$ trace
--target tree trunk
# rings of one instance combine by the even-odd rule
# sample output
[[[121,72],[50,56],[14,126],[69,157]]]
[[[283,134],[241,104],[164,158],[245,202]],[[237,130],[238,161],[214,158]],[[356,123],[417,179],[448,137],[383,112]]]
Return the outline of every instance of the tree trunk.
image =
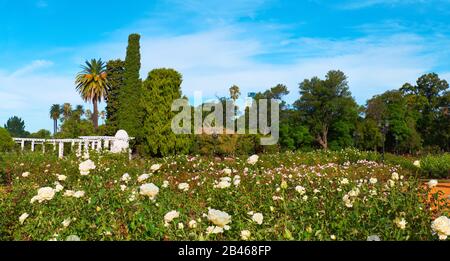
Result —
[[[324,127],[321,133],[317,135],[317,140],[321,146],[322,146],[324,150],[327,150],[328,148],[327,138],[328,132],[328,128],[326,127]]]
[[[58,120],[54,119],[54,137],[56,135],[57,129],[57,121]]]
[[[98,130],[98,110],[97,101],[95,98],[93,101],[93,112],[92,119],[95,131],[96,130]]]

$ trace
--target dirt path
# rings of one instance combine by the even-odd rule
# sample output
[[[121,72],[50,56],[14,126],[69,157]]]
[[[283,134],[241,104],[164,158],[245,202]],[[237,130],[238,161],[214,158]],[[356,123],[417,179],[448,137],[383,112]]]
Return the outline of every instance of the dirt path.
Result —
[[[431,193],[437,193],[435,192],[440,191],[444,192],[444,195],[441,196],[441,198],[445,198],[445,199],[449,200],[450,192],[450,183],[438,183],[438,185],[432,189]]]
[[[439,199],[445,199],[447,203],[449,203],[450,205],[450,183],[448,182],[444,182],[446,183],[438,183],[438,185],[436,187],[432,188],[430,193],[429,195],[429,199],[431,199],[432,195],[439,191],[443,192],[444,194],[441,195],[440,194]]]

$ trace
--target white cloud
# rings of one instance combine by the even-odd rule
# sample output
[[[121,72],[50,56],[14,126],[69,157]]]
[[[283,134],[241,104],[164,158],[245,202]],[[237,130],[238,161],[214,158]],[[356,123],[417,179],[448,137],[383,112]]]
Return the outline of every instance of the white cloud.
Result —
[[[75,90],[72,75],[61,75],[56,73],[42,72],[41,70],[54,63],[47,61],[33,61],[12,73],[0,72],[0,126],[10,117],[16,115],[24,119],[29,131],[35,131],[41,128],[51,129],[51,120],[49,119],[48,112],[51,105],[56,103],[60,104],[65,102],[69,102],[73,104],[83,104]]]
[[[389,89],[399,88],[404,82],[413,82],[423,73],[433,70],[442,58],[441,44],[434,39],[428,39],[412,34],[397,34],[387,37],[363,37],[355,39],[336,39],[308,38],[286,39],[277,43],[260,38],[247,36],[244,29],[231,26],[212,30],[174,36],[161,36],[143,35],[141,42],[142,64],[141,76],[145,79],[151,69],[161,67],[174,68],[183,74],[182,92],[192,98],[194,91],[202,91],[205,98],[228,95],[228,88],[235,83],[240,87],[243,94],[253,91],[262,91],[280,83],[286,84],[291,93],[287,100],[291,102],[298,98],[298,83],[304,79],[316,76],[323,78],[328,70],[337,69],[344,71],[349,78],[350,89],[359,103],[363,103],[373,95]],[[0,122],[5,122],[8,116],[17,115],[23,117],[33,131],[42,128],[51,129],[51,121],[48,116],[48,110],[52,103],[70,102],[74,104],[83,104],[75,90],[73,80],[75,71],[67,74],[58,74],[49,70],[52,63],[47,61],[35,61],[12,73],[0,73],[0,98],[9,102],[0,103]],[[101,57],[105,60],[115,58],[125,58],[126,38],[119,41],[113,41],[77,48],[72,57],[68,57],[73,70],[77,69],[76,64],[81,64],[84,58]],[[282,55],[287,58],[281,63],[275,63],[258,58],[265,55],[272,56]],[[428,45],[429,41],[434,41],[433,45]],[[449,41],[445,38],[438,41]]]
[[[26,74],[32,73],[40,69],[41,69],[52,66],[53,64],[53,62],[45,60],[37,60],[33,61],[29,64],[19,69],[12,73],[11,77],[15,77],[22,76]]]
[[[358,101],[363,103],[374,94],[379,93],[387,89],[397,88],[407,81],[415,80],[422,72],[432,69],[435,59],[435,54],[423,54],[422,38],[412,35],[399,35],[384,39],[370,38],[362,38],[353,40],[305,39],[293,40],[285,50],[293,57],[298,57],[292,61],[281,64],[274,64],[256,60],[255,56],[269,52],[262,42],[251,39],[243,39],[229,31],[214,31],[169,38],[143,38],[142,48],[143,78],[151,68],[162,67],[171,67],[177,69],[184,75],[183,92],[190,96],[196,91],[200,90],[208,97],[228,94],[228,88],[233,84],[240,85],[243,94],[252,91],[262,91],[278,83],[286,83],[291,92],[290,102],[298,98],[298,83],[304,79],[316,76],[323,77],[328,70],[335,69],[343,70],[348,75],[351,89]]]

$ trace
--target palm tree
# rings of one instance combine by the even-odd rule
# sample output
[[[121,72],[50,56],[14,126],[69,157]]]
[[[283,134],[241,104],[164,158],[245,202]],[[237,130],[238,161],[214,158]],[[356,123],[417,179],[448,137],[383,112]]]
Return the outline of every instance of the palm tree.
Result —
[[[61,106],[58,104],[54,104],[51,106],[50,113],[50,118],[53,119],[54,123],[54,135],[56,134],[57,130],[57,122],[61,114]]]
[[[72,107],[70,103],[64,103],[62,109],[63,119],[66,120],[69,118],[72,113]]]
[[[238,86],[234,85],[233,86],[229,88],[230,96],[232,100],[233,98],[233,101],[236,101],[239,97],[241,95],[240,88]]]
[[[76,105],[74,111],[73,109],[72,114],[78,122],[79,121],[80,121],[82,116],[83,116],[85,112],[83,106],[81,105]]]
[[[77,105],[75,108],[74,112],[78,113],[80,115],[78,116],[82,116],[85,112],[84,109],[82,105]]]
[[[109,84],[107,78],[106,68],[106,64],[100,59],[93,59],[90,61],[85,61],[86,64],[81,67],[83,70],[77,74],[75,83],[77,84],[76,89],[80,94],[83,100],[87,102],[90,101],[93,103],[93,110],[92,119],[94,127],[97,131],[98,127],[98,107],[97,103],[102,101],[106,96],[109,88]]]

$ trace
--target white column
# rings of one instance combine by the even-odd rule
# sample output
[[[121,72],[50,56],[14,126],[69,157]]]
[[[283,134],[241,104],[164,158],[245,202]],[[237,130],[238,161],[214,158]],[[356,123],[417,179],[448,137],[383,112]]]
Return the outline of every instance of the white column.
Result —
[[[62,142],[61,143],[60,141],[59,146],[58,156],[60,159],[63,158],[64,148],[64,143]]]
[[[45,153],[45,141],[43,141],[42,144],[42,153]]]
[[[35,141],[33,139],[31,142],[31,150],[33,153],[35,145]]]
[[[92,141],[91,147],[93,151],[95,148],[95,141]]]
[[[81,155],[82,149],[82,144],[81,140],[78,144],[78,149],[77,153],[80,155]]]
[[[22,152],[24,149],[25,141],[23,140],[21,140],[21,148]]]
[[[56,151],[56,142],[53,142],[53,150]]]
[[[100,140],[98,140],[96,146],[97,151],[100,151],[102,148],[102,141]]]
[[[104,140],[104,149],[109,150],[109,140]]]

